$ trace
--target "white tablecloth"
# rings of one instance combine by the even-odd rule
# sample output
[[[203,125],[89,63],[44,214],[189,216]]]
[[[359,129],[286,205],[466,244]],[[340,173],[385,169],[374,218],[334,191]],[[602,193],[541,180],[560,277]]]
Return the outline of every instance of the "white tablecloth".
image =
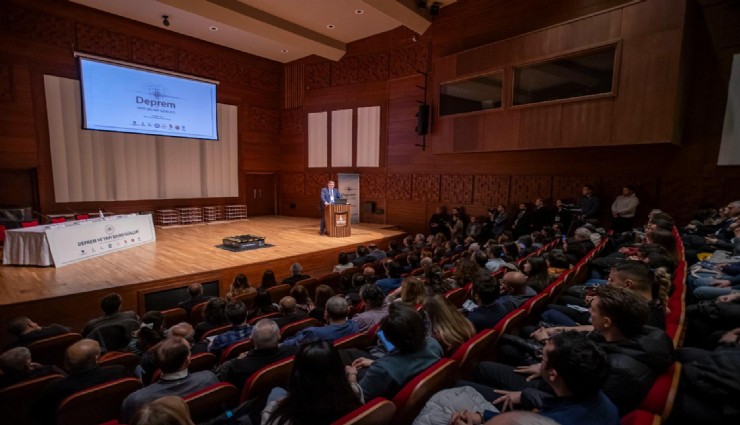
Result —
[[[6,231],[6,238],[3,250],[3,265],[25,265],[50,266],[54,264],[48,242],[46,236],[45,231],[48,226],[37,226],[28,228],[12,229]]]

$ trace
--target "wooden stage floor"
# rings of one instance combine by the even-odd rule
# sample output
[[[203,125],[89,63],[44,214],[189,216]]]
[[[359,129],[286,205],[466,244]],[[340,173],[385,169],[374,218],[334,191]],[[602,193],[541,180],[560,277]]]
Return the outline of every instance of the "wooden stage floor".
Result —
[[[391,225],[373,224],[352,225],[352,236],[345,238],[331,238],[318,235],[319,219],[277,216],[261,216],[245,220],[178,227],[156,228],[156,242],[84,261],[60,268],[9,266],[0,266],[0,312],[12,306],[26,305],[24,309],[10,308],[18,312],[26,310],[38,301],[66,297],[79,301],[79,296],[86,293],[96,293],[96,300],[104,292],[116,291],[124,295],[124,307],[138,308],[136,293],[122,288],[146,289],[150,291],[159,287],[170,288],[200,281],[219,280],[221,288],[227,288],[234,275],[239,272],[247,274],[253,284],[257,284],[262,273],[267,268],[273,269],[279,279],[287,277],[290,264],[298,260],[313,277],[330,272],[340,251],[353,250],[359,244],[378,242],[384,248],[390,239],[400,239],[404,233]],[[253,234],[265,237],[270,247],[240,252],[230,252],[216,247],[224,237],[242,234]],[[0,319],[8,320],[6,314],[0,314]]]

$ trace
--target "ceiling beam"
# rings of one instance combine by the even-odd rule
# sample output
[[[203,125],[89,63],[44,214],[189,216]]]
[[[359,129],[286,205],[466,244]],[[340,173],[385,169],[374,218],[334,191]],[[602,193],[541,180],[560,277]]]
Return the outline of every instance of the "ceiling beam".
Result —
[[[419,34],[423,34],[431,25],[431,21],[418,13],[415,1],[411,8],[405,4],[400,0],[395,1],[389,0],[360,0],[362,1],[380,12],[395,20],[404,26]],[[428,14],[428,9],[423,9]]]

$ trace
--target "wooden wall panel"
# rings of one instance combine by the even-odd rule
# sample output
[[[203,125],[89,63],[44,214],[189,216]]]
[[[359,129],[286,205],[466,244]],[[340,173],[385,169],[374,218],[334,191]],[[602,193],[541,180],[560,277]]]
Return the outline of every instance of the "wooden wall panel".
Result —
[[[402,174],[388,174],[387,180],[392,183],[388,185],[387,192],[387,198],[393,200],[400,200],[407,201],[412,199],[412,176],[408,174],[400,175]]]
[[[586,184],[592,184],[595,188],[599,186],[598,178],[591,176],[556,176],[553,178],[552,189],[552,199],[555,200],[560,199],[567,203],[574,203],[581,195],[583,186]]]
[[[302,195],[305,194],[305,175],[302,173],[282,173],[281,176],[281,194],[298,194]]]
[[[484,122],[479,115],[473,115],[456,118],[453,118],[454,122],[454,126],[452,142],[452,152],[476,152],[480,150],[480,141],[483,137]]]
[[[27,40],[31,40],[72,51],[74,44],[74,23],[68,20],[32,9],[14,5],[8,7],[8,33],[13,36]]]
[[[510,206],[512,207],[520,203],[526,203],[533,204],[537,198],[541,198],[546,199],[551,197],[552,189],[552,177],[548,176],[512,176],[511,181],[511,190],[509,200]]]
[[[441,178],[441,190],[442,198],[447,202],[458,205],[467,205],[472,203],[474,188],[474,176],[470,175],[443,175]]]
[[[331,85],[331,69],[329,61],[319,62],[320,63],[307,64],[304,69],[305,86],[307,90],[313,90],[328,87]]]
[[[414,201],[425,202],[439,202],[441,198],[440,189],[440,175],[422,174],[413,175],[413,187],[412,198]]]
[[[358,61],[359,61],[358,68],[359,68],[358,77],[358,82],[377,81],[383,81],[388,79],[389,71],[389,54],[386,52],[379,52],[359,56]]]
[[[422,202],[397,200],[388,199],[386,211],[387,218],[387,222],[394,224],[413,233],[422,232],[427,233],[426,224],[429,218],[427,215],[427,204]]]
[[[81,51],[115,59],[126,60],[130,60],[131,52],[129,41],[129,37],[123,34],[97,27],[78,23],[76,26],[76,31],[77,49]]]
[[[344,57],[339,61],[331,64],[331,81],[334,86],[358,83],[359,76],[359,59],[356,57]]]
[[[299,108],[295,109],[283,110],[281,112],[281,130],[283,134],[300,135],[303,131],[303,110]]]
[[[178,67],[177,60],[177,50],[175,47],[136,37],[132,37],[131,42],[131,54],[133,61],[146,65],[175,71]]]
[[[363,199],[367,198],[380,199],[385,198],[389,183],[387,179],[385,174],[368,174],[360,174],[360,192]],[[394,185],[397,183],[392,181],[389,184]]]
[[[12,66],[8,63],[4,63],[0,62],[0,102],[12,102],[13,100],[12,68]]]
[[[562,105],[562,125],[560,145],[571,146],[607,146],[611,144],[611,128],[613,124],[612,115],[613,99],[600,99],[584,102],[579,102],[569,103]]]
[[[473,192],[473,204],[482,205],[490,207],[494,207],[500,204],[507,204],[509,200],[510,177],[508,176],[480,175],[475,177]]]
[[[485,151],[499,151],[516,149],[519,138],[520,124],[521,113],[509,111],[499,111],[495,113],[487,114],[483,117],[484,121],[483,137],[480,150]]]
[[[250,108],[250,129],[256,131],[261,131],[273,133],[280,133],[280,111],[278,110],[255,107],[254,106]]]
[[[561,131],[563,123],[562,114],[563,104],[535,107],[528,107],[520,110],[519,135],[518,148],[545,148],[559,147],[563,145]]]

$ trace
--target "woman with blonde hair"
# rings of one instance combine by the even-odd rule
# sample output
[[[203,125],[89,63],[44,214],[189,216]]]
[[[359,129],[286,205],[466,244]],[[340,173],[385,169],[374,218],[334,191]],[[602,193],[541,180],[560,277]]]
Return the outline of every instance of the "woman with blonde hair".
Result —
[[[233,301],[237,296],[245,294],[254,293],[258,291],[251,286],[246,275],[239,273],[235,277],[231,284],[229,292],[227,292],[226,297],[227,301]]]
[[[416,277],[407,277],[403,282],[401,287],[400,296],[401,301],[413,307],[419,306],[423,304],[426,293],[425,282]]]
[[[131,421],[130,425],[194,425],[190,415],[189,408],[182,398],[175,396],[165,396],[146,404],[139,410]]]
[[[438,341],[443,348],[446,355],[450,355],[464,343],[474,336],[476,332],[472,323],[466,318],[446,299],[440,295],[426,298],[423,309],[426,314],[430,324],[430,332],[432,337]]]

